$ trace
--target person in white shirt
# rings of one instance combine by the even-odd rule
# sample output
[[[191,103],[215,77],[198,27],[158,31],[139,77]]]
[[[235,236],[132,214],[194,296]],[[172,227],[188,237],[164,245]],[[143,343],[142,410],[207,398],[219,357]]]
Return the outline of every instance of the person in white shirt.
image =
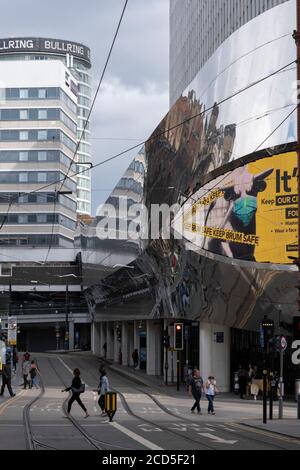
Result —
[[[217,392],[217,384],[215,379],[213,376],[209,376],[208,379],[205,384],[205,389],[206,395],[208,402],[208,414],[210,414],[215,415],[214,408],[214,399]]]

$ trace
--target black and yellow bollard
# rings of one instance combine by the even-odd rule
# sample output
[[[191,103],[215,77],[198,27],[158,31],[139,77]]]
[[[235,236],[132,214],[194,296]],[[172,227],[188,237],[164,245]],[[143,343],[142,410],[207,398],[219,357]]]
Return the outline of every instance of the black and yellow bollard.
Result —
[[[109,416],[110,422],[112,421],[115,414],[117,410],[117,394],[114,392],[107,392],[105,395],[105,410],[108,416]]]

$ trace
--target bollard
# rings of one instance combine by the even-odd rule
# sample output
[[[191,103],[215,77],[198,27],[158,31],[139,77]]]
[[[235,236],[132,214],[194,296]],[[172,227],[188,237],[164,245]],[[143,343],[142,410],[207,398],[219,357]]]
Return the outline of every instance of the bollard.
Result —
[[[273,420],[273,407],[274,397],[275,387],[275,383],[273,380],[271,383],[270,394],[270,398],[269,407],[270,405],[269,414],[269,419],[272,420]]]
[[[114,392],[107,392],[105,395],[105,410],[108,416],[109,416],[110,422],[111,422],[117,410],[117,394]]]
[[[267,370],[264,370],[263,373],[263,424],[267,424]]]

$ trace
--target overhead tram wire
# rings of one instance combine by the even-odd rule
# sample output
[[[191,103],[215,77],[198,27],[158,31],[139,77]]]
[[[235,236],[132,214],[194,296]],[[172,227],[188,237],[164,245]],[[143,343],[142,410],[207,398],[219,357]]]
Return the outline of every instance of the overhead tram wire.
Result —
[[[92,166],[91,169],[92,170],[118,158],[132,151],[140,148],[144,145],[153,141],[163,136],[172,130],[176,129],[198,117],[203,116],[214,109],[216,106],[220,106],[248,90],[268,79],[282,72],[293,64],[299,62],[296,60],[289,63],[277,70],[241,89],[229,96],[200,112],[158,133],[153,135],[147,139],[108,158]],[[22,195],[28,195],[37,193],[54,185],[65,181],[65,176],[57,181],[44,185],[37,189],[28,192],[18,193],[18,197],[13,198],[7,210],[7,216],[15,199]],[[74,177],[84,173],[89,170],[86,169],[77,171],[70,176]],[[0,232],[5,222],[5,220],[0,227]]]
[[[83,130],[82,130],[79,141],[77,143],[75,151],[73,156],[70,162],[67,172],[64,177],[62,181],[58,193],[56,190],[55,194],[54,209],[53,215],[52,230],[48,251],[45,260],[45,264],[47,261],[52,247],[54,231],[56,210],[56,199],[63,186],[67,179],[73,164],[74,163],[82,141],[85,135],[89,121],[92,112],[105,75],[109,62],[120,28],[125,12],[129,0],[125,0],[125,2],[113,39],[106,61],[98,84],[97,89],[90,108],[87,116],[84,122]]]
[[[267,142],[272,135],[279,130],[279,129],[292,115],[300,106],[300,103],[296,105],[296,106],[280,123],[276,128],[271,131],[268,135],[261,143],[252,153],[254,153],[258,151],[262,146],[265,142]],[[217,183],[207,190],[205,194],[202,196],[203,198],[213,190],[219,187],[220,183],[226,179],[228,175],[228,173],[226,173]],[[177,217],[175,217],[173,222],[177,221],[179,217],[178,215]],[[187,201],[192,198],[188,197]],[[265,220],[267,220],[268,221],[269,220],[265,218]]]
[[[113,39],[102,73],[95,94],[90,108],[87,116],[85,119],[85,123],[79,140],[76,147],[75,152],[72,158],[67,172],[62,181],[60,191],[68,176],[74,162],[79,149],[81,143],[85,134],[89,121],[92,112],[99,92],[110,60],[115,43],[119,32],[120,28],[129,0],[125,0],[125,2]]]

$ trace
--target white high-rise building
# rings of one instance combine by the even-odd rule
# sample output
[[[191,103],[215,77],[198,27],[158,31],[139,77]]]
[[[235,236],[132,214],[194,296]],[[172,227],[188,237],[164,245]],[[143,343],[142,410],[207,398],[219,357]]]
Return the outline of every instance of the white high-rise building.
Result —
[[[170,102],[172,106],[194,78],[204,64],[224,41],[234,32],[249,21],[269,9],[283,3],[288,0],[170,0]]]
[[[77,84],[75,79],[63,63],[56,60],[38,61],[0,60],[0,219],[1,223],[0,238],[0,247],[40,248],[72,248],[77,218],[76,210],[77,206],[76,200],[77,178],[71,174],[76,172],[76,166],[72,161],[77,142]],[[70,164],[71,170],[68,175]]]
[[[27,88],[39,88],[39,67],[43,70],[42,64],[48,63],[47,73],[53,82],[57,79],[55,65],[57,61],[61,62],[65,69],[65,73],[73,77],[72,84],[76,83],[76,87],[71,88],[68,84],[68,78],[62,80],[61,85],[64,84],[76,100],[76,144],[81,137],[87,118],[91,102],[90,50],[84,45],[68,41],[44,38],[11,38],[0,40],[0,63],[1,69],[5,70],[11,63],[15,63],[15,69],[20,80],[23,78],[23,69],[30,70]],[[77,171],[82,172],[77,177],[77,214],[82,215],[91,215],[91,179],[90,175],[91,157],[90,134],[90,123],[88,122],[76,155]],[[6,74],[6,81],[1,74],[2,89],[11,88],[10,75]],[[34,79],[30,84],[30,75]],[[20,87],[16,83],[16,88]]]

